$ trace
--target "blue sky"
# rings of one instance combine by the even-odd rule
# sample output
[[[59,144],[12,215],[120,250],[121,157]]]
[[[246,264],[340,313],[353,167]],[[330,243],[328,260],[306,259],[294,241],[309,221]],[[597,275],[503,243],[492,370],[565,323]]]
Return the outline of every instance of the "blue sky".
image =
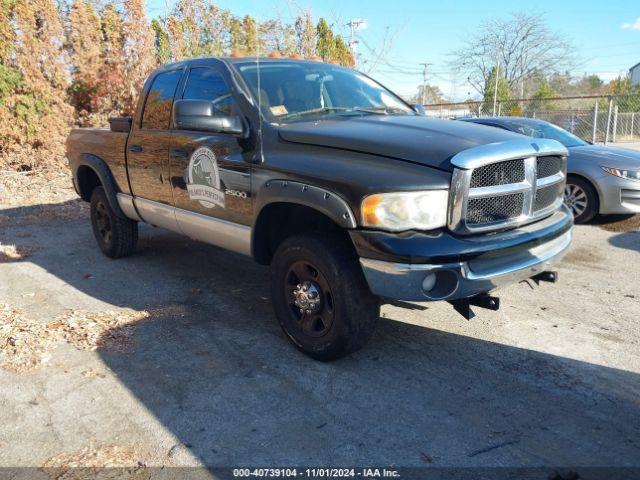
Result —
[[[422,79],[420,63],[425,62],[431,63],[428,82],[439,86],[448,96],[460,99],[466,97],[468,92],[475,93],[465,81],[462,74],[450,71],[447,62],[449,53],[459,47],[468,34],[472,34],[484,19],[506,16],[510,12],[518,10],[544,15],[549,26],[555,31],[563,34],[573,42],[580,65],[574,74],[595,73],[608,80],[615,77],[640,61],[640,0],[582,0],[530,0],[518,8],[518,2],[503,0],[460,0],[456,1],[410,0],[362,0],[358,1],[338,0],[217,0],[217,4],[239,16],[250,14],[259,20],[272,18],[278,14],[285,21],[291,20],[301,8],[310,8],[315,18],[324,17],[344,34],[349,34],[345,24],[351,19],[365,19],[367,27],[357,33],[363,39],[358,48],[364,54],[368,53],[365,43],[375,48],[379,47],[387,30],[391,39],[390,50],[386,58],[390,65],[380,65],[371,72],[372,76],[399,93],[405,95],[414,93]],[[148,12],[151,17],[164,15],[166,2],[171,7],[175,0],[148,0]]]

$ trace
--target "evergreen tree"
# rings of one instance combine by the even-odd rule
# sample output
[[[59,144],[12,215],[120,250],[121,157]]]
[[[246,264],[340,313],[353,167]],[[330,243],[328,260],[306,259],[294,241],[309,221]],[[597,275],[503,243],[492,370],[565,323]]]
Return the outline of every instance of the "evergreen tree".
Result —
[[[72,63],[72,81],[70,89],[70,99],[78,117],[83,122],[88,120],[91,124],[91,117],[97,107],[97,93],[102,71],[102,39],[101,22],[91,3],[81,0],[74,0],[71,6],[69,14],[69,28],[67,38],[67,43]]]
[[[320,56],[323,61],[328,61],[332,59],[333,55],[334,39],[333,33],[331,29],[324,18],[320,18],[316,27],[316,47],[317,55]]]
[[[243,27],[242,22],[236,17],[231,17],[229,24],[229,50],[231,54],[244,55],[245,53],[245,43]]]
[[[10,2],[3,0],[2,17],[10,22],[1,26],[3,38],[14,38],[13,49],[0,44],[2,55],[10,55],[3,63],[4,71],[9,71],[9,85],[13,91],[11,96],[3,102],[7,109],[2,116],[2,137],[3,143],[0,153],[3,162],[13,166],[24,165],[29,168],[41,166],[39,159],[43,156],[53,156],[57,162],[62,163],[65,142],[72,120],[73,110],[67,102],[68,70],[64,48],[64,33],[57,5],[53,0],[17,0]]]
[[[254,18],[248,15],[243,18],[242,25],[242,32],[243,44],[242,49],[245,55],[256,56],[259,52],[263,54],[260,43],[261,43],[258,30],[257,24]]]
[[[169,37],[158,19],[153,19],[151,25],[155,35],[155,45],[156,63],[159,65],[170,63],[171,54]]]
[[[493,109],[494,97],[496,93],[496,82],[497,80],[497,94],[496,99],[498,102],[508,100],[509,98],[509,91],[505,80],[502,75],[496,80],[496,68],[495,66],[487,79],[484,89],[484,104],[483,108],[486,114],[492,113]]]
[[[125,110],[130,113],[134,112],[139,91],[151,71],[156,66],[154,44],[154,35],[146,16],[144,0],[129,0],[125,2],[124,17],[124,50],[126,62],[125,67],[125,89],[126,95]]]
[[[128,96],[125,85],[125,74],[126,68],[124,54],[124,29],[122,17],[113,4],[108,4],[102,12],[101,25],[103,38],[102,67],[98,89],[98,112],[102,115],[104,124],[105,117],[124,114],[127,108]]]

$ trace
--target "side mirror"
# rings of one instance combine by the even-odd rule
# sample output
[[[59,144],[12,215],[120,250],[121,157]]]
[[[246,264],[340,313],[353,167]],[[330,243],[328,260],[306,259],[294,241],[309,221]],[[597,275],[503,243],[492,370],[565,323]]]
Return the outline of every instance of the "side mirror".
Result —
[[[240,117],[231,115],[222,115],[216,111],[212,102],[204,100],[175,100],[173,107],[173,119],[177,129],[182,130],[191,130],[215,133],[226,133],[238,136],[244,135],[244,127]]]
[[[426,113],[423,105],[421,104],[411,104],[411,108],[417,113],[421,115],[426,115]]]

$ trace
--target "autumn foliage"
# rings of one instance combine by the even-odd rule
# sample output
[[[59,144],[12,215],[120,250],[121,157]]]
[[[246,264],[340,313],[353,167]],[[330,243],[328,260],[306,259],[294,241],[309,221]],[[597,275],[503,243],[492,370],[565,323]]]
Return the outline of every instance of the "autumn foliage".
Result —
[[[242,55],[276,55],[306,58],[320,57],[326,61],[353,67],[353,58],[343,39],[322,19],[316,24],[309,12],[302,12],[290,25],[278,18],[259,22],[250,16],[239,17],[207,0],[178,0],[170,14],[160,18],[148,19],[144,0],[109,1],[71,0],[68,4],[54,0],[0,0],[0,170],[13,169],[24,170],[65,167],[64,142],[72,126],[105,126],[109,116],[133,113],[139,90],[150,72],[159,65],[197,56],[229,55],[233,52]]]

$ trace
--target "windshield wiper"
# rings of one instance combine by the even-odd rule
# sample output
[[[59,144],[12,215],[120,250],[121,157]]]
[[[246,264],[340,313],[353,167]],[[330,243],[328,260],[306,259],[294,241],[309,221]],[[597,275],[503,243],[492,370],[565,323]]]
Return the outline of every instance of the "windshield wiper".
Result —
[[[351,109],[344,107],[319,107],[321,108],[316,108],[302,111],[298,112],[294,112],[284,115],[278,117],[279,120],[284,120],[290,118],[299,116],[303,116],[311,114],[339,111],[346,111]]]
[[[355,107],[350,110],[354,111],[368,113],[382,115],[388,115],[389,113],[386,107],[375,107],[371,108],[359,107]]]

